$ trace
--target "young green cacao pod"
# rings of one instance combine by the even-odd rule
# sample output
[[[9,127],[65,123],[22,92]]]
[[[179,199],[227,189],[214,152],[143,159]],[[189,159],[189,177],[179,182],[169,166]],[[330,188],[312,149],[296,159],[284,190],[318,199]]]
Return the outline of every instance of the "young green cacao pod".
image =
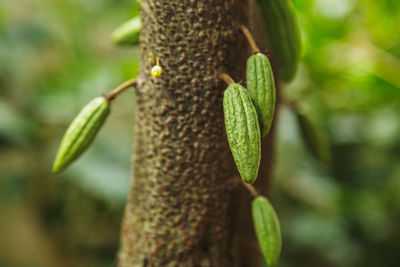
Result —
[[[317,117],[311,115],[307,113],[299,111],[298,109],[295,109],[295,113],[299,128],[302,139],[306,147],[309,151],[315,158],[321,162],[325,163],[329,163],[331,159],[330,149],[328,139],[325,132],[321,128],[320,123],[318,123]]]
[[[124,23],[112,32],[111,39],[115,44],[128,45],[134,45],[139,43],[139,38],[141,30],[141,22],[140,17],[136,17]]]
[[[264,257],[267,262],[268,266],[276,266],[280,255],[282,242],[281,239],[280,227],[278,218],[274,209],[268,200],[268,199],[262,196],[257,196],[252,202],[252,213],[253,221],[258,242]]]
[[[103,97],[99,97],[94,99],[86,105],[74,119],[66,131],[61,141],[53,166],[53,172],[57,173],[63,170],[72,162],[82,154],[91,143],[106,119],[110,111],[109,102]]]
[[[258,53],[249,57],[247,64],[247,70],[246,74],[247,86],[250,95],[254,103],[258,116],[261,129],[261,136],[264,137],[268,134],[273,120],[275,108],[276,99],[275,84],[272,69],[269,60],[265,54]]]
[[[235,163],[242,178],[247,183],[254,183],[257,177],[259,166],[260,165],[261,149],[260,130],[256,111],[248,91],[244,87],[236,83],[232,83],[225,91],[223,101],[225,124],[228,140]]]
[[[283,80],[287,82],[291,81],[294,77],[297,71],[297,67],[301,52],[300,33],[298,24],[292,0],[257,0],[260,8],[267,32],[267,37],[270,50],[273,57],[277,61]]]

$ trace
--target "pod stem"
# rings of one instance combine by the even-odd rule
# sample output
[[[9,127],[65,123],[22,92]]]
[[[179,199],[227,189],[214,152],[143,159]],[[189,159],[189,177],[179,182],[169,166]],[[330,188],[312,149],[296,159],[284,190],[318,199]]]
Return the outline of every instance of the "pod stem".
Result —
[[[136,78],[129,80],[120,85],[116,88],[114,89],[105,97],[108,102],[112,101],[116,96],[126,89],[132,86],[136,86]]]
[[[219,78],[222,80],[228,85],[235,83],[231,76],[226,73],[221,73],[220,75],[219,73]]]
[[[260,50],[256,44],[256,43],[252,35],[246,26],[242,25],[240,25],[240,28],[242,32],[245,36],[247,40],[251,47],[253,53],[255,54],[260,52]]]
[[[253,197],[257,197],[259,195],[257,191],[254,186],[245,182],[239,177],[238,178],[243,186],[248,190]]]

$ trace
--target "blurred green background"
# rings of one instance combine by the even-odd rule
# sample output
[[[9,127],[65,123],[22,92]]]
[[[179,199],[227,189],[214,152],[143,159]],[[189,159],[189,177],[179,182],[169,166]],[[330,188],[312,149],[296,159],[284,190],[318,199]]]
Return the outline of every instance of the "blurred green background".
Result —
[[[118,247],[119,231],[129,183],[131,154],[133,134],[134,91],[130,90],[116,100],[110,117],[94,143],[81,159],[60,175],[51,174],[51,164],[64,130],[81,107],[94,97],[106,93],[123,81],[137,75],[139,48],[117,48],[110,43],[109,36],[114,28],[138,13],[136,1],[118,0],[0,0],[0,266],[113,266]],[[283,239],[282,266],[385,266],[400,266],[400,167],[397,163],[400,159],[400,0],[295,0],[303,35],[303,60],[296,80],[283,89],[286,99],[299,101],[302,107],[319,116],[322,122],[320,128],[328,134],[333,162],[328,166],[316,161],[304,147],[292,110],[283,106],[279,115],[279,128],[276,151],[276,164],[271,198],[281,220]]]

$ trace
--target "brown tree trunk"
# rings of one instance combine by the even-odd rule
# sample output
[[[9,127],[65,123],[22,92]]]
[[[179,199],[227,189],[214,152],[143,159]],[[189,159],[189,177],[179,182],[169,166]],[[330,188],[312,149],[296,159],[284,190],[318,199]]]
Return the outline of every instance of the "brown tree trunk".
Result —
[[[142,26],[141,43],[141,66],[138,78],[135,131],[135,146],[131,190],[126,207],[121,234],[121,247],[118,259],[118,266],[185,266],[250,266],[255,267],[260,266],[261,258],[253,231],[250,212],[250,194],[234,180],[238,176],[226,139],[222,102],[223,92],[227,85],[217,79],[217,73],[226,72],[237,81],[243,81],[247,57],[251,54],[245,39],[238,29],[238,25],[243,24],[255,29],[254,3],[240,0],[142,0],[141,7]],[[271,136],[263,144],[263,156],[258,187],[265,185],[270,171],[272,141]],[[159,78],[152,77],[150,71],[155,62],[148,61],[151,54],[159,57],[163,72]]]

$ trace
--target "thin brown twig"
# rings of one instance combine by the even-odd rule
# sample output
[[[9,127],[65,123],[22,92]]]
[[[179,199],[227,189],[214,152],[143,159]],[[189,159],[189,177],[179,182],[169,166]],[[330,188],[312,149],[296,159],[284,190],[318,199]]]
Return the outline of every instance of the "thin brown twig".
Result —
[[[250,45],[253,53],[255,54],[260,52],[260,50],[256,44],[256,43],[252,35],[246,26],[242,25],[240,25],[240,28],[243,34],[244,34]]]
[[[226,73],[221,73],[220,75],[219,73],[219,78],[224,81],[227,85],[229,85],[233,83],[235,83],[231,76],[230,76]]]
[[[235,186],[240,184],[244,186],[250,193],[253,197],[257,197],[259,194],[253,185],[249,184],[248,184],[242,180],[239,176],[235,176],[234,181]]]
[[[250,193],[253,197],[257,197],[259,195],[254,186],[252,186],[252,185],[245,182],[240,178],[241,182],[242,180],[242,185],[244,185],[244,186]]]
[[[113,100],[116,96],[126,89],[132,86],[135,86],[136,84],[136,78],[127,81],[120,85],[116,88],[111,91],[106,97],[106,100],[109,102]]]

